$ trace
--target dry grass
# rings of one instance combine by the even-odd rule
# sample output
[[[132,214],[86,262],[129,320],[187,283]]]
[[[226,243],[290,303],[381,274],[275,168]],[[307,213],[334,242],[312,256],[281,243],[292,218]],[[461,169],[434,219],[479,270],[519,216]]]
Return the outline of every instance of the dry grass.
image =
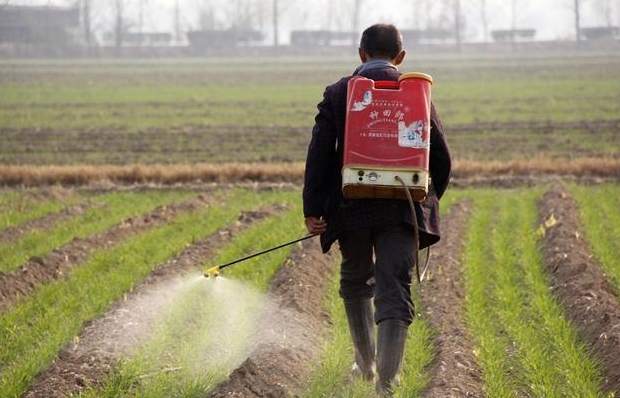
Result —
[[[608,157],[589,157],[570,159],[560,159],[542,156],[535,156],[527,159],[513,160],[504,162],[496,161],[456,160],[454,164],[454,176],[464,178],[470,176],[488,177],[503,176],[529,175],[533,176],[540,175],[552,175],[582,177],[599,177],[615,179],[620,178],[620,158]]]
[[[31,186],[60,184],[65,185],[78,185],[101,181],[125,184],[132,183],[148,183],[169,184],[195,182],[211,182],[222,183],[252,181],[271,181],[300,182],[302,178],[304,165],[300,163],[277,164],[271,163],[238,163],[216,164],[199,163],[199,164],[143,165],[139,164],[131,165],[111,165],[103,166],[87,165],[65,166],[22,166],[0,165],[0,185],[14,186],[19,185]]]
[[[113,165],[103,166],[87,165],[65,166],[42,166],[0,165],[0,185],[9,186],[68,185],[81,185],[101,181],[121,184],[142,183],[169,184],[196,182],[225,183],[248,182],[279,182],[302,183],[303,177],[304,163],[236,163],[214,164],[205,163],[189,164],[124,165],[118,166]],[[620,179],[620,158],[579,158],[571,160],[541,157],[503,162],[497,161],[455,160],[452,174],[456,178],[466,178],[474,176],[478,178],[505,176],[535,176],[550,175],[581,177],[600,177],[610,179]]]

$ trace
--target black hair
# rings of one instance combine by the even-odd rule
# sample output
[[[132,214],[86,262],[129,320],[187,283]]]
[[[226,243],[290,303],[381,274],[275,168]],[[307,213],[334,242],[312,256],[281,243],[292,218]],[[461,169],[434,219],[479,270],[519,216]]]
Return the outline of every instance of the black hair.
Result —
[[[370,57],[381,57],[391,59],[395,59],[403,49],[402,36],[398,29],[394,25],[388,24],[376,24],[369,27],[363,32],[360,43],[360,48],[364,50]]]

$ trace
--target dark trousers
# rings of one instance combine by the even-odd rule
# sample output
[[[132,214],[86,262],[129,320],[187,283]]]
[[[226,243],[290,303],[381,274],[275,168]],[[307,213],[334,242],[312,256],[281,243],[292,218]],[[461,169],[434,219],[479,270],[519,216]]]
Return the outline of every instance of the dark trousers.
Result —
[[[340,287],[340,296],[345,300],[365,299],[374,297],[375,311],[375,324],[387,319],[399,319],[410,325],[414,317],[414,307],[411,297],[411,286],[414,264],[414,234],[412,228],[405,224],[396,224],[349,231],[341,234],[338,239],[342,257]],[[374,285],[370,280],[374,275]]]

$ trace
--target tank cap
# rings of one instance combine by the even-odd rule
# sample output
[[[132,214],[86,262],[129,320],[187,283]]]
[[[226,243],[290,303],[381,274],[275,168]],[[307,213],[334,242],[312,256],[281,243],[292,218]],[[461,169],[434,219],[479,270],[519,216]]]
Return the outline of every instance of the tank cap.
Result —
[[[408,79],[417,78],[426,80],[432,84],[433,84],[433,77],[428,74],[421,72],[406,72],[408,73],[404,73],[399,77],[398,82]]]

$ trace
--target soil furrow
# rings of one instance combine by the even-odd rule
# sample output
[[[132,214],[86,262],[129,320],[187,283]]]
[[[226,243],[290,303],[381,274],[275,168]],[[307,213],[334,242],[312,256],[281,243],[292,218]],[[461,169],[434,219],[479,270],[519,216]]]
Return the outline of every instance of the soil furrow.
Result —
[[[1,232],[0,233],[0,243],[14,242],[27,233],[34,230],[42,230],[44,231],[50,229],[55,225],[69,219],[83,214],[89,206],[86,202],[68,207],[64,208],[57,212],[46,215],[8,228]]]
[[[121,301],[114,304],[103,317],[89,322],[76,340],[62,349],[53,365],[34,382],[23,398],[45,398],[66,397],[77,393],[85,388],[103,384],[109,373],[121,358],[129,356],[139,346],[141,341],[146,338],[159,310],[152,302],[154,292],[158,295],[174,295],[174,281],[200,266],[220,248],[253,223],[274,215],[283,210],[278,204],[273,206],[242,213],[235,224],[217,231],[199,242],[185,249],[182,253],[157,267],[148,277]]]
[[[321,251],[318,239],[310,239],[299,245],[276,275],[270,286],[269,294],[278,305],[278,314],[281,320],[277,325],[264,325],[271,329],[272,334],[280,336],[281,340],[260,346],[230,375],[228,380],[224,382],[208,395],[209,398],[235,397],[240,398],[282,398],[295,396],[295,391],[309,374],[320,347],[323,331],[326,327],[328,319],[323,309],[323,302],[327,284],[337,263],[335,254],[324,255]],[[265,319],[273,319],[273,314],[269,315]]]
[[[78,238],[42,257],[36,256],[30,258],[27,262],[11,273],[0,273],[0,309],[6,309],[21,298],[26,296],[33,291],[40,285],[47,282],[65,277],[70,270],[80,265],[96,250],[111,248],[129,237],[141,232],[164,224],[175,218],[180,213],[193,211],[208,204],[204,196],[200,195],[191,200],[166,206],[160,206],[148,213],[138,216],[128,218],[108,230],[86,238]]]
[[[467,124],[451,125],[451,134],[466,133],[478,133],[485,130],[492,131],[504,130],[508,131],[513,130],[520,130],[535,131],[538,133],[551,133],[557,130],[571,130],[575,129],[584,130],[590,132],[595,132],[601,129],[609,129],[617,132],[620,125],[620,119],[610,119],[608,120],[588,120],[566,121],[553,120],[541,121],[503,121],[479,122],[472,124]]]
[[[581,232],[578,207],[569,192],[560,186],[555,186],[543,195],[539,205],[539,215],[544,234],[542,241],[542,252],[552,289],[569,317],[579,330],[579,335],[602,366],[603,388],[606,393],[620,393],[620,305],[618,299],[618,293],[607,279],[594,258]]]
[[[464,201],[454,204],[448,215],[443,217],[441,226],[442,230],[442,239],[431,251],[428,278],[423,281],[420,290],[423,309],[435,333],[434,344],[436,348],[435,357],[430,373],[430,381],[424,396],[428,398],[480,398],[485,396],[482,385],[482,375],[474,355],[474,344],[465,324],[464,311],[465,291],[461,274],[462,270],[461,255],[463,249],[465,229],[470,212],[469,203]]]
[[[118,142],[144,139],[144,135],[155,135],[155,139],[168,134],[196,137],[204,134],[223,133],[229,134],[244,130],[253,131],[273,131],[297,134],[306,134],[308,127],[304,126],[275,125],[271,126],[207,125],[188,125],[184,126],[172,126],[166,129],[158,128],[143,129],[140,134],[131,135],[121,129],[89,128],[75,128],[69,130],[78,134],[79,141],[90,140],[97,140],[115,138]],[[477,133],[484,130],[496,131],[501,130],[523,130],[543,132],[551,132],[555,130],[578,129],[589,131],[596,131],[602,129],[610,129],[616,131],[620,124],[620,119],[587,120],[563,121],[557,120],[533,121],[497,121],[485,122],[479,121],[475,123],[451,125],[451,132],[455,134],[462,133]],[[11,137],[27,137],[31,141],[44,138],[48,140],[50,136],[66,134],[67,129],[57,128],[12,128],[2,127],[0,131],[3,135]],[[54,104],[31,104],[32,108],[39,106],[49,109]],[[77,104],[70,105],[73,107],[90,106],[90,104]],[[3,106],[2,109],[11,109],[11,106]],[[63,103],[62,107],[70,106]]]

